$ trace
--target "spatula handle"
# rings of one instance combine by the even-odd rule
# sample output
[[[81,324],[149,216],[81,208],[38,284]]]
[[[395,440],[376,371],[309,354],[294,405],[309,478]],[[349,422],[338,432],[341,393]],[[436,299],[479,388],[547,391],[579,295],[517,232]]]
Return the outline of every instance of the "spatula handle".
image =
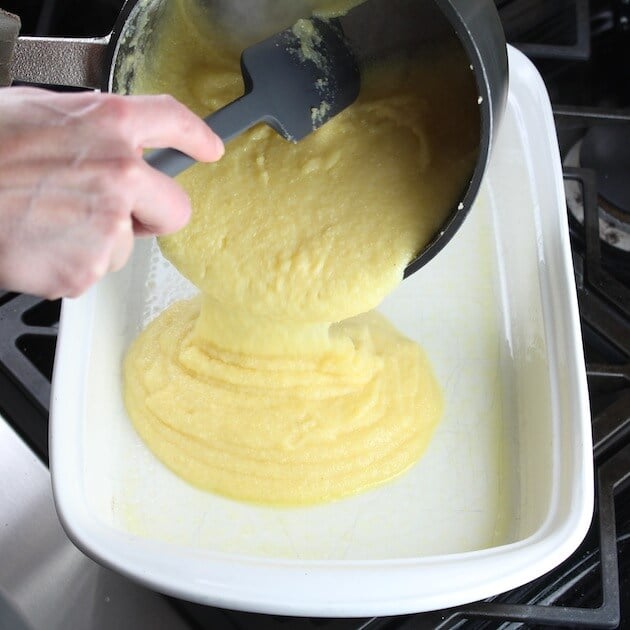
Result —
[[[254,92],[249,92],[226,106],[216,111],[204,120],[218,136],[226,143],[250,128],[265,118],[265,109],[263,104]]]
[[[145,157],[145,161],[151,166],[161,172],[171,177],[175,177],[188,168],[196,163],[196,160],[184,153],[174,149],[168,148],[153,151]]]
[[[226,143],[235,137],[253,126],[264,118],[264,113],[251,92],[206,117],[205,121],[212,130]],[[193,158],[175,149],[168,148],[152,151],[145,159],[148,164],[165,174],[174,177],[196,163]]]

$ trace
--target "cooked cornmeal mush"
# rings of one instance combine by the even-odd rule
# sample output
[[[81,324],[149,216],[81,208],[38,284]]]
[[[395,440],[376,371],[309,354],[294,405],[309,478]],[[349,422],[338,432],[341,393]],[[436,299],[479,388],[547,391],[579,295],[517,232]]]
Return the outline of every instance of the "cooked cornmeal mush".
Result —
[[[476,161],[479,129],[474,80],[461,51],[434,48],[429,60],[419,55],[373,64],[363,70],[361,93],[356,103],[299,143],[291,144],[261,124],[230,143],[220,163],[195,165],[178,178],[192,199],[193,215],[188,227],[159,241],[162,252],[201,291],[197,299],[175,303],[148,325],[131,346],[124,362],[124,400],[133,425],[154,454],[175,473],[197,487],[236,499],[270,505],[306,505],[345,497],[395,478],[416,463],[428,444],[443,411],[442,396],[428,360],[418,344],[402,336],[375,308],[401,281],[405,267],[436,233],[464,192]],[[203,116],[243,94],[238,47],[191,10],[186,0],[169,3],[159,40],[142,71],[135,73],[135,93],[171,93]],[[458,80],[443,82],[444,75],[459,76]]]

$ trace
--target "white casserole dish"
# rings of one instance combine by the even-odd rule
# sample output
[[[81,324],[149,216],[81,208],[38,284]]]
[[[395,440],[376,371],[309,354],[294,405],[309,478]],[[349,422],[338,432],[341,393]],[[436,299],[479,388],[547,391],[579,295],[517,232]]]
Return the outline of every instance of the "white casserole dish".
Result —
[[[148,451],[129,424],[121,399],[121,361],[127,346],[144,325],[174,299],[191,293],[191,289],[160,256],[154,244],[141,243],[125,270],[108,277],[83,298],[64,302],[57,347],[51,411],[51,467],[56,504],[63,526],[76,545],[98,561],[157,590],[202,603],[264,613],[318,616],[392,615],[448,607],[503,592],[544,574],[572,553],[586,534],[594,507],[590,417],[558,147],[549,100],[540,76],[523,54],[510,49],[511,84],[508,107],[482,192],[463,228],[437,259],[408,279],[383,303],[382,310],[401,330],[425,347],[446,395],[446,413],[426,454],[412,470],[390,484],[349,499],[313,508],[275,509],[245,505],[193,489],[164,468]]]

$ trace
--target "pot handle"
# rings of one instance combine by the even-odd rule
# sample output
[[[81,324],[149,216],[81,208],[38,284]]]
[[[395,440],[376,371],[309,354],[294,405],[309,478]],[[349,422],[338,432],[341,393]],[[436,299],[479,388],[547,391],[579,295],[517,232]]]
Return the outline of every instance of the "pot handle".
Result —
[[[111,36],[99,38],[60,38],[38,37],[21,37],[17,39],[12,66],[13,80],[31,83],[99,89],[106,85],[106,80],[109,70],[106,66],[107,52]]]
[[[21,26],[20,20],[18,16],[14,15],[0,9],[0,87],[11,85],[11,69],[15,46]]]

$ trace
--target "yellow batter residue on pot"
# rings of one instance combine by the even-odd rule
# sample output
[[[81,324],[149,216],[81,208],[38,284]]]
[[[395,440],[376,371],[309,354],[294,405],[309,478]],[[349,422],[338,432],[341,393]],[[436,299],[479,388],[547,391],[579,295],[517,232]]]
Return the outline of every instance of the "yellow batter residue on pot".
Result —
[[[478,141],[478,112],[472,75],[461,55],[436,50],[428,63],[404,60],[366,72],[358,102],[297,145],[289,144],[264,125],[231,142],[223,159],[217,165],[196,165],[179,179],[190,194],[195,212],[188,227],[159,242],[164,255],[203,292],[199,298],[171,306],[142,332],[130,349],[124,364],[124,400],[135,428],[159,459],[189,483],[233,498],[272,505],[310,504],[343,497],[389,480],[412,466],[423,452],[441,416],[442,402],[439,388],[421,348],[397,332],[382,316],[370,311],[400,282],[405,265],[431,239],[465,188],[475,161]],[[172,4],[164,31],[143,72],[137,72],[135,92],[170,92],[203,115],[240,95],[239,50],[203,28],[203,35],[182,1]],[[448,71],[460,81],[441,81]]]

